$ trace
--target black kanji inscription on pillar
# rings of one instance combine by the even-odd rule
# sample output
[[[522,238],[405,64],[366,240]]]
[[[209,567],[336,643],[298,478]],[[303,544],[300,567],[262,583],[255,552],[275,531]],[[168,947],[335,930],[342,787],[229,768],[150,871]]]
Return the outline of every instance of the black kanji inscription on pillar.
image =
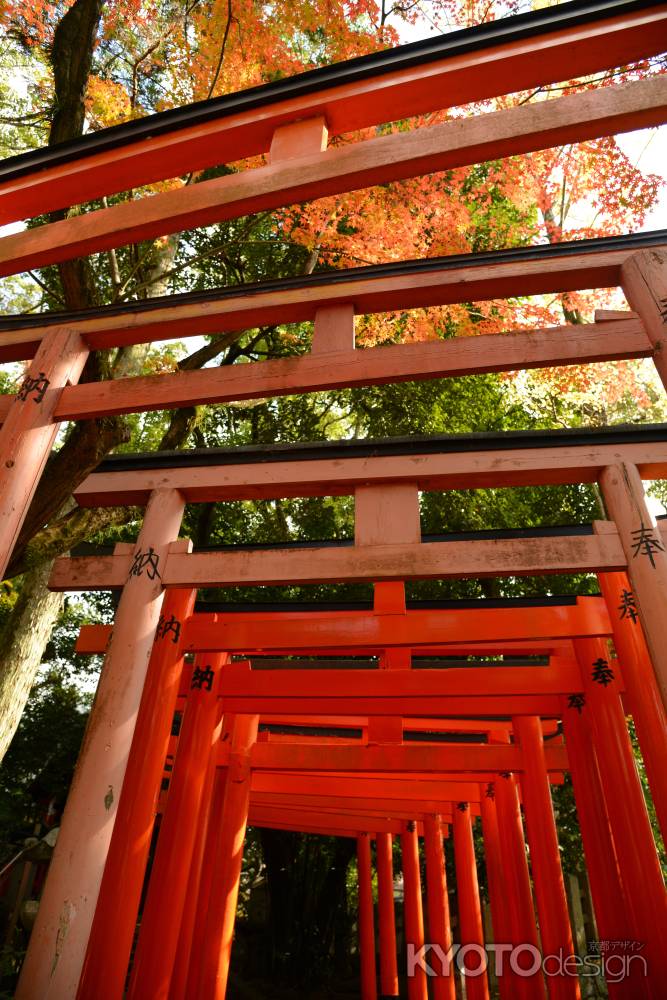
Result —
[[[607,660],[602,657],[592,663],[592,680],[605,687],[609,685],[614,679],[614,673]]]
[[[215,675],[210,665],[207,665],[204,669],[196,667],[193,673],[191,685],[191,689],[195,689],[211,691]]]
[[[44,372],[40,372],[37,377],[25,376],[22,381],[21,386],[17,394],[17,399],[24,403],[32,393],[33,402],[38,404],[43,400],[50,383]]]

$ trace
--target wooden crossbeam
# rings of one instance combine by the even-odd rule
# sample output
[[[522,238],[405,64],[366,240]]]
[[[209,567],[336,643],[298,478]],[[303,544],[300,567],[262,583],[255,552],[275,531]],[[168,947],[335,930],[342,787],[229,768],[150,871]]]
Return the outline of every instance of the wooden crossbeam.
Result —
[[[417,440],[405,454],[370,454],[356,457],[353,450],[333,456],[324,447],[318,457],[301,457],[297,451],[283,456],[257,455],[257,461],[236,463],[226,453],[217,465],[214,452],[209,455],[207,466],[164,459],[155,467],[141,467],[91,473],[73,492],[81,507],[135,505],[146,505],[151,491],[166,485],[181,491],[189,502],[196,503],[246,499],[275,499],[291,497],[351,495],[357,486],[387,483],[414,483],[421,491],[596,482],[605,468],[620,462],[636,465],[644,479],[667,479],[667,431],[664,440],[630,441],[607,444],[602,434],[583,445],[551,446],[547,436],[541,447],[515,445],[508,436],[506,447],[485,449],[483,440],[467,450],[443,447],[441,452],[421,450]],[[225,553],[225,561],[233,557],[233,553]]]
[[[179,295],[149,305],[130,303],[123,307],[106,308],[58,317],[58,321],[77,330],[93,350],[171,338],[245,330],[258,325],[310,321],[322,307],[352,303],[357,314],[457,303],[463,299],[476,300],[619,285],[621,268],[633,253],[642,249],[643,241],[630,238],[609,238],[545,247],[535,247],[477,255],[458,255],[427,260],[344,270],[328,276],[323,275],[223,289],[202,295]],[[32,357],[40,341],[54,332],[54,317],[6,317],[0,321],[0,361],[14,361]],[[636,317],[631,314],[617,315],[613,322]],[[279,374],[283,369],[272,367],[265,372]],[[652,239],[650,246],[663,246]]]
[[[368,385],[540,367],[649,356],[653,351],[639,319],[627,319],[619,322],[594,324],[403,345],[309,355],[265,362],[74,385],[65,388],[54,415],[54,421],[76,420],[107,415],[218,403],[334,388]],[[14,396],[0,396],[0,423],[4,419]]]
[[[581,672],[576,662],[554,658],[548,666],[496,667],[458,667],[446,669],[336,670],[305,671],[297,669],[276,671],[251,670],[246,664],[230,664],[222,673],[220,691],[223,699],[244,697],[250,700],[269,701],[273,698],[293,700],[296,704],[302,699],[325,698],[330,694],[341,698],[362,700],[373,698],[380,702],[378,714],[382,714],[381,703],[384,698],[405,699],[405,711],[409,711],[409,699],[415,696],[442,695],[468,696],[473,699],[480,693],[517,695],[564,694],[582,690]]]
[[[667,12],[665,4],[620,5],[616,2],[574,12],[550,9],[531,12],[530,18],[508,18],[431,41],[426,52],[424,42],[323,69],[247,92],[207,102],[89,135],[78,145],[51,150],[48,158],[34,154],[15,159],[0,174],[0,223],[40,214],[154,181],[254,155],[266,151],[277,126],[323,114],[331,135],[344,132],[550,83],[587,75],[660,53]]]
[[[268,793],[317,796],[325,799],[331,796],[344,796],[349,799],[362,800],[368,806],[375,800],[397,800],[406,810],[412,803],[461,801],[480,802],[479,779],[469,780],[427,779],[417,782],[410,775],[389,778],[380,776],[364,777],[358,775],[353,779],[339,775],[253,771],[251,782],[253,795]]]
[[[447,670],[367,671],[323,671],[319,672],[285,671],[278,674],[259,671],[246,672],[232,667],[223,675],[221,690],[225,710],[237,714],[249,713],[302,715],[314,718],[320,715],[400,716],[406,714],[464,715],[473,718],[490,715],[525,714],[560,715],[563,695],[582,692],[582,681],[578,667],[567,662],[546,668],[536,667],[509,668],[497,667],[452,668]]]
[[[407,132],[392,134],[235,174],[105,208],[9,236],[0,239],[0,276],[8,275],[116,247],[257,212],[392,181],[593,138],[662,124],[667,117],[667,80],[658,76],[626,84],[588,91]]]
[[[368,815],[384,815],[399,819],[413,819],[416,813],[442,813],[443,818],[447,818],[450,811],[449,801],[416,800],[412,799],[408,805],[402,799],[383,798],[376,795],[368,802],[360,802],[359,798],[346,795],[319,795],[277,792],[262,792],[252,791],[251,802],[261,808],[267,807],[303,809],[310,812],[334,812],[343,813],[362,812]],[[462,800],[457,795],[462,790],[472,794],[475,788],[474,784],[458,785],[450,787],[451,798],[454,802]],[[473,813],[479,810],[479,789],[472,800]]]
[[[625,569],[627,562],[617,531],[600,535],[520,538],[395,545],[381,545],[249,551],[216,553],[170,554],[160,575],[166,588],[184,588],[292,584],[307,584],[362,580],[374,581],[416,579],[474,578],[615,571]],[[57,592],[120,589],[128,578],[132,563],[131,556],[114,556],[61,558],[56,561],[48,585]]]
[[[257,743],[252,750],[249,763],[253,769],[268,771],[290,771],[349,772],[352,776],[357,772],[408,772],[415,780],[451,773],[523,772],[524,768],[522,752],[517,746],[471,745],[420,745],[346,746]],[[545,756],[548,770],[561,772],[568,769],[567,753],[564,745],[545,746]],[[218,753],[218,765],[229,766],[230,752],[228,747],[221,747]]]
[[[457,718],[448,719],[438,718],[418,718],[402,717],[403,732],[451,732],[484,734],[508,729],[508,723],[491,719],[482,719],[476,720]],[[299,716],[277,715],[272,713],[261,717],[261,725],[297,726],[302,727],[311,725],[332,728],[364,728],[368,723],[368,717],[340,716],[326,715],[321,717],[315,722]],[[543,722],[543,734],[555,734],[558,730],[557,724],[550,722]]]
[[[184,622],[181,640],[185,651],[225,651],[247,655],[261,650],[299,655],[304,649],[317,648],[319,655],[331,652],[339,655],[341,647],[348,647],[353,641],[356,652],[369,654],[400,646],[411,647],[420,655],[424,647],[436,647],[433,653],[450,654],[452,644],[457,644],[454,652],[466,655],[491,655],[503,644],[528,640],[536,650],[550,647],[554,640],[563,641],[573,638],[606,637],[611,634],[611,625],[605,602],[601,597],[579,597],[575,605],[553,605],[524,608],[466,608],[451,610],[409,610],[404,614],[375,615],[371,611],[282,613],[273,615],[260,612],[226,615],[198,613]],[[77,653],[104,652],[113,628],[108,625],[82,626],[76,648]]]
[[[354,837],[363,832],[371,834],[383,832],[398,836],[401,832],[402,820],[353,814],[338,816],[313,812],[255,806],[251,803],[248,816],[248,826],[253,827],[275,829],[306,833],[323,836]]]
[[[622,265],[644,246],[666,247],[659,230],[649,241],[641,237],[617,237],[481,254],[458,255],[343,270],[330,274],[216,290],[205,294],[173,296],[158,302],[138,303],[54,316],[4,317],[0,322],[0,361],[14,361],[32,357],[40,341],[63,323],[77,330],[93,349],[205,334],[243,330],[259,325],[313,320],[322,307],[352,303],[358,314],[457,303],[465,297],[474,300],[619,285]],[[612,322],[636,317],[633,313],[617,313]]]
[[[469,696],[443,695],[413,698],[410,702],[410,712],[417,714],[436,714],[444,716],[458,715],[474,719],[483,716],[487,716],[507,719],[514,716],[535,715],[545,718],[560,718],[562,714],[562,697],[558,695],[475,695],[474,704]],[[402,699],[384,699],[381,706],[375,698],[353,700],[335,697],[302,699],[273,698],[264,700],[228,696],[225,703],[228,712],[240,714],[276,712],[295,715],[299,712],[315,717],[327,712],[331,712],[342,716],[346,714],[353,716],[364,714],[368,716],[385,715],[399,716],[406,709]]]
[[[498,643],[446,644],[420,646],[415,638],[415,655],[438,657],[446,656],[471,657],[510,657],[518,655],[543,656],[554,655],[566,655],[567,642],[563,640],[536,639],[532,640],[504,640]],[[89,655],[105,653],[112,633],[112,626],[104,624],[87,624],[80,627],[75,649],[78,654]],[[375,655],[382,650],[374,644],[351,646],[345,644],[345,636],[337,638],[338,645],[334,646],[336,656],[351,656]],[[269,652],[281,652],[287,655],[320,657],[322,651],[319,646],[288,648],[281,647],[275,651],[262,648],[262,654]],[[206,645],[219,642],[212,633],[204,633]],[[388,637],[387,648],[395,648],[395,643]],[[195,645],[202,640],[196,638],[189,640]]]

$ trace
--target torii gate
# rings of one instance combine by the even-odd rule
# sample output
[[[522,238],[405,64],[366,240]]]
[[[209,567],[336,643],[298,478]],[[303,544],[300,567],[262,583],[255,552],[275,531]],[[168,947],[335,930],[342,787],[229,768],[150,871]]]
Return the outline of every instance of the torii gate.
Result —
[[[82,485],[79,503],[147,503],[146,519],[138,543],[102,561],[61,561],[52,580],[55,588],[124,587],[94,712],[18,993],[32,1000],[75,994],[137,716],[158,675],[176,697],[181,663],[163,630],[168,621],[190,619],[195,587],[202,585],[350,579],[377,580],[565,572],[629,573],[633,613],[640,615],[651,659],[636,636],[622,640],[638,661],[625,680],[654,788],[659,787],[664,735],[663,701],[667,696],[667,558],[659,528],[647,507],[640,479],[666,476],[664,427],[588,434],[461,441],[420,453],[420,443],[392,444],[376,455],[348,441],[343,454],[274,456],[267,464],[216,455],[147,467],[145,459],[112,461]],[[0,334],[2,360],[33,359],[19,392],[0,403],[0,558],[4,571],[61,420],[317,389],[625,357],[651,356],[664,382],[665,231],[637,236],[361,269],[289,281],[77,314],[7,319]],[[612,68],[660,53],[667,4],[614,0],[566,5],[373,56],[85,137],[81,143],[25,154],[0,171],[0,218],[5,222],[220,162],[220,140],[231,160],[268,151],[269,165],[27,230],[0,240],[0,274],[9,274],[190,227],[354,188],[665,122],[667,85],[661,76],[327,150],[328,135]],[[495,297],[621,284],[634,313],[600,313],[592,325],[433,344],[354,352],[354,314]],[[355,546],[273,552],[191,553],[187,541],[176,541],[186,499],[355,494]],[[600,481],[609,519],[589,528],[442,540],[420,539],[418,490]],[[89,386],[76,384],[90,350],[165,337],[241,330],[270,318],[272,322],[315,320],[312,356],[249,366],[241,373],[202,372]],[[589,694],[600,701],[592,728],[602,768],[619,765],[630,802],[643,814],[631,774],[618,691],[609,681]],[[634,832],[623,803],[607,796],[610,825],[633,886],[640,883]],[[588,687],[591,662],[606,661],[598,636],[577,637],[577,662]],[[538,702],[516,727],[539,747],[534,721],[546,706]],[[382,611],[395,627],[405,617],[392,596]],[[537,694],[557,698],[545,714],[568,715],[561,695]],[[166,750],[160,725],[156,739],[139,745]],[[405,654],[394,654],[382,679],[390,677]],[[658,913],[657,880],[647,896]],[[210,651],[230,649],[209,637]],[[400,648],[416,645],[405,630]],[[415,860],[416,837],[405,842]],[[543,809],[549,791],[541,780]]]
[[[410,762],[405,754],[412,754],[414,759],[421,756],[423,767],[423,761],[428,754],[433,770],[442,770],[443,764],[446,757],[450,767],[457,767],[461,766],[473,769],[477,767],[485,767],[490,765],[484,762],[483,755],[491,751],[487,756],[487,761],[491,761],[491,754],[497,755],[499,751],[505,755],[501,760],[499,756],[495,762],[495,767],[504,774],[510,770],[522,777],[522,767],[517,760],[516,748],[507,746],[503,748],[497,747],[480,747],[478,753],[474,748],[459,746],[452,757],[453,747],[441,748],[416,746],[408,747],[392,746],[390,745],[371,747],[362,752],[362,756],[354,758],[363,769],[374,764],[384,769],[388,768],[405,771],[409,771],[412,767],[421,765]],[[590,744],[586,753],[579,754],[577,760],[577,767],[575,771],[575,787],[578,793],[578,803],[582,816],[582,827],[587,854],[587,859],[590,853],[590,866],[591,880],[594,890],[596,909],[599,913],[600,925],[609,928],[614,921],[614,909],[610,900],[613,901],[613,880],[610,884],[610,874],[601,863],[601,858],[608,854],[608,838],[606,844],[607,850],[601,852],[601,848],[605,846],[605,841],[600,841],[600,825],[595,823],[594,812],[590,807],[595,798],[590,796],[591,788],[596,789],[599,796],[602,787],[595,765],[591,759]],[[262,822],[278,823],[278,825],[286,827],[290,826],[290,817],[283,813],[275,813],[275,809],[281,799],[284,800],[290,786],[285,785],[284,772],[291,768],[302,770],[309,767],[325,769],[333,771],[344,769],[348,770],[351,765],[352,759],[350,752],[353,748],[348,746],[344,748],[339,746],[333,751],[330,745],[323,747],[319,758],[313,756],[313,751],[304,750],[291,744],[285,748],[287,755],[281,753],[277,747],[260,743],[255,745],[251,757],[251,766],[260,769],[266,765],[270,769],[275,769],[284,773],[281,782],[282,793],[272,793],[272,799],[274,812],[266,812],[267,807],[262,808],[259,813],[255,812],[255,817]],[[163,842],[164,851],[156,858],[157,871],[164,876],[168,871],[171,876],[168,880],[164,877],[157,876],[155,892],[159,895],[153,897],[149,895],[149,899],[159,899],[159,904],[155,903],[151,909],[150,904],[144,915],[141,927],[151,927],[157,918],[160,930],[148,931],[148,939],[152,938],[153,942],[152,949],[153,956],[152,965],[149,961],[150,975],[146,973],[144,967],[143,977],[134,981],[143,984],[144,990],[148,981],[154,982],[161,961],[164,965],[164,957],[165,936],[168,932],[164,922],[165,905],[166,901],[163,896],[167,883],[169,887],[169,901],[170,901],[168,922],[172,925],[172,936],[174,936],[174,951],[176,945],[177,927],[178,917],[173,914],[178,912],[178,899],[184,900],[188,881],[187,873],[181,872],[180,878],[172,863],[171,870],[168,866],[163,873],[160,864],[164,857],[164,852],[174,851],[176,845],[172,843],[171,848],[166,838]],[[337,673],[335,684],[330,682],[336,672],[332,675],[328,669],[318,676],[318,671],[307,671],[304,676],[303,671],[297,671],[296,675],[303,681],[314,679],[319,682],[321,676],[323,680],[328,675],[326,684],[318,683],[318,688],[330,691],[334,690],[338,692],[342,679],[347,679],[354,692],[345,696],[346,707],[342,712],[358,709],[366,710],[367,706],[363,686],[360,687],[359,679],[366,675],[369,671],[346,671]],[[303,811],[308,804],[312,806],[319,803],[318,808],[322,808],[321,803],[329,800],[329,796],[323,800],[322,796],[326,794],[323,784],[323,771],[321,770],[317,777],[317,783],[313,786],[310,796],[301,794],[295,801],[293,793],[289,795],[289,801],[300,807],[302,828],[309,829],[308,818],[309,814]],[[579,720],[585,700],[573,700],[570,695],[567,702],[570,718],[567,725],[568,740],[574,741],[583,737],[576,735],[582,729]],[[280,685],[280,692],[275,691],[279,680],[281,681],[296,673],[289,670],[286,675],[283,669],[276,674],[273,670],[269,672],[263,671],[256,675],[256,680],[270,680],[269,690],[279,704],[289,690],[289,683],[286,691],[282,682]],[[222,673],[222,684],[221,691],[225,704],[231,712],[242,711],[246,708],[245,704],[238,703],[233,699],[237,686],[234,680],[230,675],[229,668]],[[592,640],[576,639],[579,649],[579,655],[582,660],[588,655],[592,655],[592,651],[595,651],[595,643],[598,643],[597,653],[604,652],[604,645],[600,650],[598,640]],[[312,719],[313,707],[304,703],[303,691],[299,689],[299,695],[296,699],[292,696],[289,709],[298,713],[307,712]],[[100,920],[100,931],[97,936],[98,946],[103,948],[106,941],[108,950],[109,929],[108,922],[104,924]],[[119,883],[117,870],[116,873],[105,879],[105,883],[113,895],[114,891],[117,897]],[[87,634],[84,638],[84,643],[90,649],[90,639],[95,636],[98,641],[103,637],[98,629],[93,630],[87,630]],[[475,681],[469,683],[469,687],[473,686],[481,681],[481,676],[484,672],[484,668],[469,668],[465,671],[470,675],[470,670],[474,669]],[[277,632],[276,641],[277,645],[286,640],[279,637],[280,618],[279,614],[273,614],[273,621]],[[98,912],[106,914],[107,920],[110,912],[114,912],[114,908],[109,898],[106,898],[106,905]],[[181,801],[179,802],[172,815],[181,817],[181,825],[179,829],[182,834],[182,820],[184,813]],[[86,981],[86,988],[93,991],[90,995],[94,995],[94,974],[88,970],[92,967],[88,965],[87,970],[92,979]],[[262,699],[257,700],[257,691],[255,687],[252,691],[250,704],[254,707],[259,707]],[[414,797],[414,792],[411,796],[406,790],[407,786],[404,781],[402,790],[400,786],[393,794]],[[523,738],[531,739],[531,730],[526,731],[525,726],[517,720],[514,726],[518,725],[520,730],[523,728]],[[498,671],[498,684],[502,687],[503,682],[502,675],[510,672],[497,667],[492,669]],[[479,619],[483,619],[485,614],[493,616],[493,610],[471,612]],[[469,631],[469,624],[465,621],[465,612],[458,612],[464,619],[459,625],[460,630]],[[322,821],[320,818],[320,825],[315,824],[311,815],[310,822],[310,828],[321,831],[327,829],[321,825]],[[588,599],[583,603],[588,605],[588,611],[592,611],[599,599]],[[370,785],[358,793],[363,797],[363,802],[368,802],[369,791]],[[560,768],[565,766],[564,758],[554,760],[552,766]],[[246,810],[249,804],[252,811],[252,802],[257,794],[263,795],[259,788],[256,793],[253,789],[252,797],[246,805]],[[592,631],[599,630],[601,626],[595,620],[594,615],[590,626]],[[434,671],[426,671],[420,670],[416,672],[416,678],[425,677]],[[635,992],[631,995],[640,995],[641,986],[634,983],[630,985]],[[495,732],[498,737],[498,724],[492,723],[486,723],[490,730]],[[544,758],[558,750],[557,745],[547,749]],[[302,794],[308,786],[301,783],[294,786],[295,790],[299,789]],[[471,793],[464,791],[462,786],[457,791],[458,795],[465,795],[471,799]],[[586,790],[588,797],[582,796],[579,803],[579,791],[583,786]],[[485,781],[492,776],[488,774],[478,773],[477,777]],[[472,723],[478,730],[484,728],[485,722]],[[341,809],[341,800],[339,796],[334,802],[336,809]],[[196,820],[191,822],[192,836],[195,837]],[[263,637],[260,630],[259,634],[255,638],[255,642],[262,643]],[[470,702],[471,711],[475,711],[475,703],[478,699],[473,698]],[[447,680],[453,674],[457,673],[456,669],[446,671]],[[195,676],[203,670],[195,661]],[[251,633],[241,625],[242,632],[246,634],[246,643],[249,641],[247,637]],[[340,710],[339,698],[330,699],[336,704],[336,710]],[[230,699],[226,693],[230,683],[233,694]],[[341,749],[347,754],[347,758],[343,760],[340,756]],[[261,621],[261,612],[251,616]],[[531,760],[534,755],[536,748],[531,745]],[[186,815],[193,815],[192,809],[184,811]],[[518,699],[514,698],[514,709],[516,712]],[[311,641],[307,634],[302,641],[306,642]],[[399,765],[398,760],[399,756],[403,754],[404,758]],[[333,832],[337,827],[328,827],[328,832]],[[105,978],[111,973],[107,968],[104,973]],[[141,995],[140,987],[136,985],[137,995]],[[586,642],[593,645],[592,650],[586,647]],[[544,617],[546,619],[549,609],[538,609],[547,613]],[[443,755],[436,764],[438,752]],[[343,787],[349,792],[349,787],[347,781]],[[662,888],[660,883],[658,889],[661,899]],[[627,860],[627,856],[623,854],[623,865]],[[123,896],[127,889],[127,883],[123,887]],[[387,799],[383,799],[384,806],[388,807]],[[496,620],[495,628],[498,628],[497,620],[499,616],[495,614]],[[616,984],[612,983],[611,988],[614,993]],[[584,767],[584,760],[588,760],[588,767]],[[358,818],[356,822],[358,827],[362,825]],[[374,671],[370,673],[378,677],[378,672]],[[589,688],[593,687],[592,681],[587,684]],[[195,696],[204,697],[195,691]],[[221,849],[221,856],[225,854],[224,849]],[[573,623],[577,620],[575,615],[572,619]],[[151,952],[150,944],[145,946]],[[296,815],[291,820],[294,825]],[[125,823],[120,828],[125,831]],[[117,952],[113,956],[117,961]],[[519,609],[515,609],[514,614],[515,616]],[[243,672],[243,667],[236,668]],[[529,673],[524,666],[524,673]],[[603,685],[605,692],[608,685]],[[534,799],[531,809],[535,807]],[[626,935],[628,932],[628,925],[626,925]],[[363,861],[363,850],[360,856]],[[635,786],[635,794],[639,786]],[[91,941],[95,941],[94,933]],[[351,819],[353,826],[356,821]],[[406,671],[400,671],[404,676]],[[364,996],[369,996],[369,993],[364,993]],[[180,884],[180,898],[178,884]],[[553,630],[553,621],[550,628]],[[535,683],[533,680],[526,683]],[[529,818],[529,831],[531,822]],[[364,832],[370,833],[372,831],[368,830]],[[618,669],[616,664],[613,669]],[[200,768],[200,760],[197,764]],[[175,830],[175,826],[169,829]],[[386,828],[385,833],[390,832]],[[418,996],[422,994],[418,993],[414,994]],[[479,764],[475,763],[478,758]],[[169,952],[168,946],[165,951]],[[144,754],[142,749],[140,755]],[[483,795],[481,801],[485,800]],[[210,850],[213,850],[213,843]],[[133,920],[130,926],[133,927]],[[625,739],[627,743],[627,733]],[[279,742],[283,739],[279,737]],[[328,784],[325,779],[324,784]],[[367,823],[371,823],[370,818]],[[646,856],[645,851],[642,856]],[[263,800],[266,793],[262,796]],[[619,925],[616,923],[617,930]],[[477,758],[474,757],[477,752]],[[426,816],[423,821],[426,822]],[[400,676],[398,679],[403,680]],[[148,979],[144,978],[149,975]],[[199,661],[203,663],[203,659]],[[371,721],[369,718],[369,726]],[[423,787],[421,786],[423,795]],[[141,945],[139,955],[141,953]],[[138,968],[142,968],[140,964]],[[182,848],[182,841],[180,847]]]

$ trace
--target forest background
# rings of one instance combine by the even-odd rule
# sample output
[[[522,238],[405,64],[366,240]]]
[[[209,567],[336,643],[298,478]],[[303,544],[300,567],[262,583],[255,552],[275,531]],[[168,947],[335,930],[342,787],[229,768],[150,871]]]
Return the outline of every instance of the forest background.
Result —
[[[136,538],[142,518],[140,510],[78,510],[71,499],[74,487],[107,453],[397,435],[555,428],[666,420],[665,399],[650,361],[623,362],[402,384],[94,420],[66,426],[29,512],[0,595],[0,854],[6,855],[50,813],[56,817],[65,797],[101,663],[73,655],[73,642],[81,622],[113,617],[109,596],[82,599],[48,593],[46,584],[54,558],[85,541],[107,545]],[[659,142],[651,132],[633,140],[608,138],[440,173],[214,225],[6,279],[0,284],[0,305],[5,313],[59,311],[388,261],[637,232],[664,198],[664,180],[642,169],[641,149]],[[0,60],[0,156],[7,157],[172,107],[235,91],[418,38],[551,4],[513,0],[283,0],[275,5],[254,0],[4,0]],[[343,930],[351,877],[346,844],[313,845],[312,838],[278,834],[252,837],[245,878],[247,887],[265,863],[269,876],[271,973],[293,980],[300,966],[317,978]],[[464,336],[592,319],[594,308],[624,306],[616,290],[601,291],[382,314],[357,319],[357,346]],[[350,498],[209,504],[187,510],[183,532],[196,546],[351,537],[353,512]],[[588,522],[600,514],[601,500],[592,486],[423,494],[422,525],[426,533]],[[311,344],[311,323],[95,353],[83,374],[87,381],[304,354]],[[369,129],[386,134],[665,71],[656,59],[603,74]],[[420,582],[408,586],[412,598],[499,596],[596,591],[593,578]],[[208,595],[225,600],[370,600],[370,587],[342,585],[229,591]],[[565,867],[580,872],[583,859],[568,785],[556,792]],[[231,164],[151,186],[162,191],[257,165]],[[0,391],[11,391],[22,371],[6,365],[0,372]],[[104,205],[144,196],[146,189],[113,195]],[[334,145],[358,141],[365,133],[334,138]],[[78,214],[101,206],[98,202],[69,209]],[[287,866],[294,874],[288,885],[280,874]],[[313,897],[303,904],[306,877]]]

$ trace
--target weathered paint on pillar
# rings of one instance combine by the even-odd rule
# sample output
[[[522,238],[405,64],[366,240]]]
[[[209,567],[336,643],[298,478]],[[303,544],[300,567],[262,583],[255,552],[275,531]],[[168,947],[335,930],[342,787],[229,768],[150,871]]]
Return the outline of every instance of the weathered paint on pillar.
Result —
[[[198,987],[192,996],[200,1000],[224,1000],[228,979],[244,844],[249,807],[251,782],[250,753],[257,737],[259,715],[236,716],[232,729],[230,762],[225,789],[223,816],[211,876],[212,886],[208,909],[203,924],[205,944]]]
[[[607,605],[612,625],[614,645],[620,662],[625,687],[624,704],[632,715],[664,843],[667,843],[667,769],[664,765],[667,758],[667,719],[646,643],[639,613],[630,583],[625,573],[606,573],[598,575],[601,590]]]
[[[663,249],[652,248],[636,252],[627,258],[621,269],[621,285],[630,306],[640,317],[654,349],[653,361],[664,385],[667,389],[667,327],[665,307],[667,300],[667,255]]]
[[[630,941],[636,936],[629,910],[626,904],[614,841],[610,826],[595,749],[588,722],[583,716],[585,706],[578,695],[564,700],[562,719],[568,752],[569,766],[593,903],[597,929],[600,938],[607,941]],[[632,1000],[649,995],[642,977],[615,982],[612,975],[607,984],[610,1000]]]
[[[218,654],[198,654],[195,660],[169,791],[151,874],[132,971],[128,997],[140,1000],[147,996],[157,1000],[168,995],[189,878],[191,859],[196,841],[201,804],[209,760],[220,738],[222,706],[217,694],[220,674],[228,655]]]
[[[52,420],[64,386],[77,382],[90,351],[78,332],[64,327],[52,329],[40,345],[9,410],[7,417],[0,431],[0,579],[3,578],[27,511],[44,469],[60,425]]]
[[[380,958],[380,990],[383,998],[399,996],[394,895],[392,835],[386,832],[376,833],[376,860],[378,891],[378,911]]]
[[[462,964],[464,968],[466,996],[470,1000],[489,1000],[489,988],[486,970],[487,958],[485,951],[481,905],[472,831],[472,824],[468,802],[459,802],[453,812],[453,825],[459,930],[461,941]]]
[[[360,965],[361,1000],[376,1000],[377,994],[375,950],[374,915],[373,904],[370,838],[368,833],[360,833],[357,837],[358,891],[358,922]]]
[[[417,956],[424,944],[424,927],[417,831],[414,821],[404,822],[401,834],[401,846],[404,892],[404,920],[406,947],[413,951],[413,957]],[[417,961],[411,961],[408,953],[407,978],[408,996],[409,1000],[427,1000],[428,996],[427,979],[424,967]]]
[[[627,561],[629,575],[643,627],[658,685],[662,694],[663,706],[667,707],[667,558],[656,521],[648,508],[641,478],[635,465],[620,463],[604,469],[599,480],[606,508],[617,527]]]
[[[90,937],[77,998],[95,1000],[103,994],[108,997],[121,997],[123,993],[149,851],[184,659],[180,646],[180,634],[183,623],[194,609],[195,592],[190,590],[175,590],[167,593],[154,641],[121,796]]]
[[[554,1000],[579,1000],[581,994],[577,974],[549,974],[555,969],[560,958],[565,961],[575,953],[560,858],[559,847],[544,751],[541,723],[537,716],[515,717],[513,727],[521,745],[524,769],[520,780],[531,856],[531,865],[537,904],[543,955],[549,966],[545,969],[548,994]]]
[[[428,924],[428,939],[430,944],[438,945],[445,956],[449,956],[452,940],[441,821],[440,815],[424,815],[424,842],[426,858],[427,906]],[[436,976],[431,981],[434,1000],[456,1000],[456,993],[453,955],[446,964],[429,952],[429,963],[436,972]]]
[[[160,574],[170,543],[177,537],[184,508],[184,497],[176,490],[162,489],[152,492],[134,551],[131,573],[121,595],[112,634],[63,817],[58,839],[16,995],[21,1000],[58,1000],[76,995],[121,792],[155,633],[164,599]]]
[[[591,728],[626,901],[631,913],[638,941],[642,943],[642,953],[648,965],[648,978],[656,1000],[660,995],[665,975],[664,941],[667,935],[667,902],[662,874],[644,798],[625,721],[616,673],[609,659],[606,642],[594,639],[578,639],[573,644],[582,674],[585,701],[583,707]]]

